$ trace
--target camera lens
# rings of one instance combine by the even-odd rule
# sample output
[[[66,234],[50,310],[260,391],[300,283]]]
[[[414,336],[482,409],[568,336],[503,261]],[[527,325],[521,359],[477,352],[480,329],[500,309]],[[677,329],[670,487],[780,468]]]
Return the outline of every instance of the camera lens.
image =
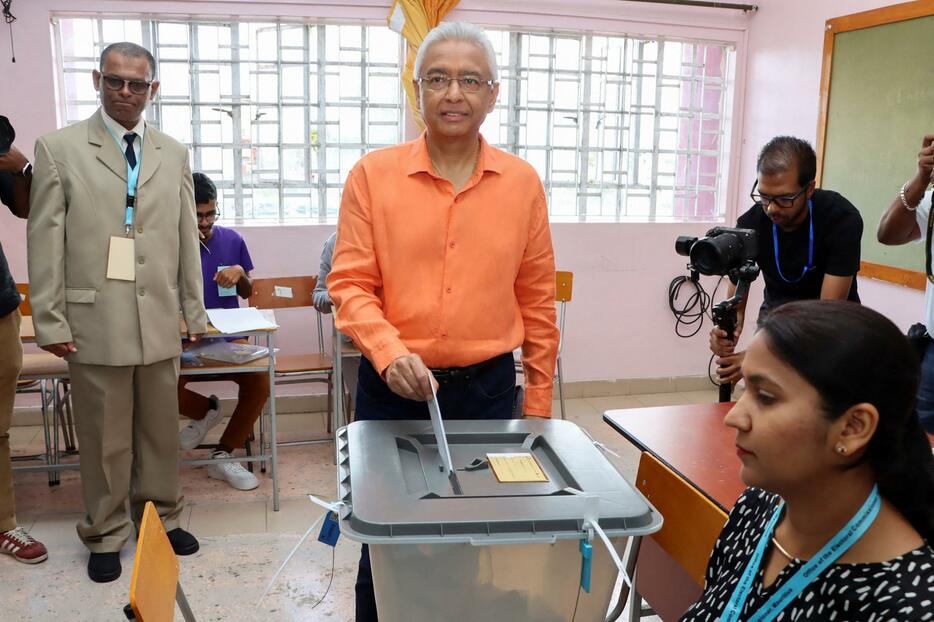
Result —
[[[739,263],[741,248],[741,243],[737,236],[730,233],[724,233],[715,237],[706,238],[699,241],[691,248],[690,257],[692,262],[696,267],[698,271],[704,274],[726,274],[731,267]]]
[[[689,236],[680,236],[676,239],[675,246],[676,253],[683,256],[690,256],[691,247],[695,244],[698,238]]]

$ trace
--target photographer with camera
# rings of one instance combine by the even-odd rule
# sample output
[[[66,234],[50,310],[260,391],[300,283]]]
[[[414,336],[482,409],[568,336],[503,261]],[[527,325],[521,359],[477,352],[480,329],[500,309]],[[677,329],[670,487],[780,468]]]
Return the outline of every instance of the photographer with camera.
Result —
[[[758,240],[757,262],[765,282],[764,301],[758,314],[758,324],[762,323],[770,311],[789,301],[812,299],[848,300],[859,302],[856,278],[860,263],[860,246],[863,224],[859,212],[846,198],[835,192],[816,188],[816,155],[810,144],[798,137],[781,136],[771,139],[762,149],[757,159],[757,179],[750,193],[754,205],[737,220],[737,228],[756,230]],[[710,332],[710,349],[717,357],[717,373],[722,384],[739,381],[744,352],[735,350],[744,326],[746,297],[737,306],[737,322],[733,339],[729,339],[726,332],[716,327]],[[737,285],[731,284],[727,296],[733,297]]]
[[[931,233],[934,223],[931,219],[932,193],[930,189],[934,168],[934,134],[923,136],[920,151],[917,156],[917,172],[912,178],[905,182],[882,217],[877,232],[878,242],[888,245],[899,245],[921,239],[925,242],[927,280],[925,294],[925,315],[924,328],[914,341],[923,349],[922,375],[917,395],[917,410],[923,426],[929,433],[934,433],[934,348],[929,347],[934,329],[934,276],[932,272]],[[914,337],[911,331],[908,336]]]
[[[17,381],[22,363],[22,347],[19,332],[21,318],[19,308],[21,298],[0,245],[0,352],[4,353],[0,360],[0,552],[10,555],[19,562],[34,564],[47,560],[47,551],[43,544],[35,540],[22,528],[17,526],[10,456],[9,429],[11,424]],[[18,218],[27,218],[29,211],[29,196],[32,166],[21,152],[12,144],[16,134],[6,116],[0,116],[0,200]]]

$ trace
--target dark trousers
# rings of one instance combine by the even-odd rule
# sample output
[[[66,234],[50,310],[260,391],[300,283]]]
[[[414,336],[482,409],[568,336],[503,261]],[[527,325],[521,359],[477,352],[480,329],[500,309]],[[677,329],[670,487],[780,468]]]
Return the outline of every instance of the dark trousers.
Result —
[[[506,353],[481,364],[477,370],[449,381],[439,380],[438,397],[439,406],[444,419],[510,419],[514,417],[516,396],[515,369],[511,353]],[[366,358],[362,358],[359,371],[355,415],[355,420],[418,420],[430,418],[427,404],[403,398],[393,393]],[[369,554],[367,545],[363,545],[356,584],[356,622],[377,622],[378,620]]]
[[[934,343],[928,343],[925,352],[921,368],[921,376],[920,383],[917,394],[917,404],[916,408],[922,425],[928,433],[934,434]]]

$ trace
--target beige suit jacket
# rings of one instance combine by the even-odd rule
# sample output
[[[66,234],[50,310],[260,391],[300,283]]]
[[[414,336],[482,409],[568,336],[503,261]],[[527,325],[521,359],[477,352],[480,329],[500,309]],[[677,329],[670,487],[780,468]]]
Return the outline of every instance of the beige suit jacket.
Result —
[[[68,356],[70,362],[111,366],[147,365],[180,355],[179,309],[192,333],[205,333],[207,321],[203,303],[201,267],[192,180],[186,147],[147,124],[143,141],[134,222],[132,234],[135,239],[135,282],[106,279],[110,236],[125,236],[124,217],[127,189],[126,161],[98,111],[91,118],[43,136],[36,143],[28,228],[28,266],[33,317],[38,345],[74,342],[78,351]]]

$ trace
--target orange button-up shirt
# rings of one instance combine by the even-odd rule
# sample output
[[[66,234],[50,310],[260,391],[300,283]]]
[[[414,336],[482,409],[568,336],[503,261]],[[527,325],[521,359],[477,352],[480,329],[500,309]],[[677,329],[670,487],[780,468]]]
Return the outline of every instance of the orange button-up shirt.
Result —
[[[336,326],[351,337],[380,374],[398,357],[416,352],[430,368],[470,366],[521,347],[526,379],[524,414],[550,418],[553,378],[558,342],[555,307],[555,266],[544,190],[535,170],[524,160],[488,145],[482,138],[476,171],[459,193],[433,170],[424,133],[420,139],[367,154],[351,171],[344,186],[335,251],[327,286],[337,307]]]

